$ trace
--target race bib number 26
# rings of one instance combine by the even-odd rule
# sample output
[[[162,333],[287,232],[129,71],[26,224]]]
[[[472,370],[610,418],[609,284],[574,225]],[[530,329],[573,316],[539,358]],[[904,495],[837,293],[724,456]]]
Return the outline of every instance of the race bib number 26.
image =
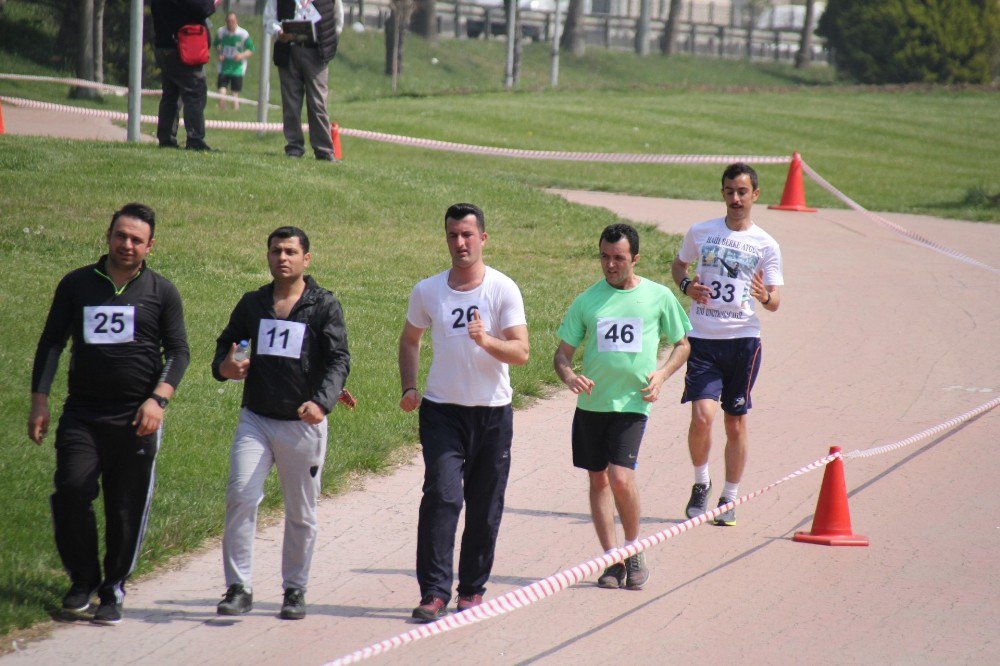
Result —
[[[639,353],[642,349],[642,336],[643,324],[641,318],[599,318],[597,322],[597,346],[599,352],[620,352]]]
[[[258,355],[267,355],[294,358],[300,358],[306,327],[305,323],[261,318],[259,326],[256,351]]]
[[[88,306],[83,308],[83,331],[84,339],[87,344],[120,344],[134,341],[134,323],[135,317],[134,306]]]

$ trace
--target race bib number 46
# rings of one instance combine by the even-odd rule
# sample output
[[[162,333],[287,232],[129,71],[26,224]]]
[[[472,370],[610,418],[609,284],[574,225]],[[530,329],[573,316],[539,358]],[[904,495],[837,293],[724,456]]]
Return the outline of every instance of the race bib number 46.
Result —
[[[260,355],[267,355],[294,358],[300,358],[306,327],[305,323],[282,320],[262,319],[259,325],[256,353]]]
[[[83,308],[83,329],[84,339],[87,344],[120,344],[134,341],[134,327],[135,315],[134,306],[88,306]]]
[[[642,351],[642,318],[598,318],[597,323],[597,346],[599,352],[622,352],[637,353]]]

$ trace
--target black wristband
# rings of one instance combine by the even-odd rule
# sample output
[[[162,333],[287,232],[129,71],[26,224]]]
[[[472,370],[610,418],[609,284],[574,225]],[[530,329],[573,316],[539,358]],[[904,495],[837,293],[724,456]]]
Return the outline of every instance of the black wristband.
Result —
[[[761,305],[766,305],[771,302],[772,298],[770,292],[767,292],[767,300],[765,301],[761,301]]]
[[[679,284],[679,288],[682,293],[686,295],[687,289],[691,282],[691,278],[686,277],[681,280]]]
[[[417,391],[419,390],[415,387],[407,387],[409,388],[405,388],[402,392],[401,397],[403,397],[410,391]]]

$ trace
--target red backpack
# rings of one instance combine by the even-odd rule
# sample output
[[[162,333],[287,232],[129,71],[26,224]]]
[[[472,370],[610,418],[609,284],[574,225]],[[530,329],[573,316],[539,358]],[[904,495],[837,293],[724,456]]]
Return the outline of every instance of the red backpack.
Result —
[[[209,62],[210,57],[208,31],[204,25],[198,24],[182,25],[177,34],[177,41],[179,57],[182,63],[189,66],[200,66]]]

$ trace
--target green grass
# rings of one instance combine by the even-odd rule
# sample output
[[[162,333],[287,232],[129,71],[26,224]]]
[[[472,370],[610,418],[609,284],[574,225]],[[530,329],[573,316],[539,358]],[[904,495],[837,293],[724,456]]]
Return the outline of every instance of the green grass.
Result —
[[[193,363],[169,411],[152,518],[139,569],[143,573],[221,531],[228,450],[239,401],[239,385],[212,381],[208,370],[215,339],[240,294],[267,281],[263,243],[268,231],[285,222],[303,226],[314,240],[314,276],[343,299],[351,340],[353,370],[349,385],[361,401],[356,413],[336,412],[323,484],[335,492],[351,473],[385,470],[395,450],[415,440],[415,419],[399,412],[395,348],[411,286],[419,279],[447,267],[441,217],[445,206],[459,200],[477,201],[488,212],[488,262],[515,278],[525,295],[532,345],[531,363],[512,372],[518,399],[541,395],[555,379],[550,367],[557,325],[570,299],[599,276],[595,239],[612,214],[568,204],[539,190],[546,185],[717,200],[719,166],[640,166],[528,161],[440,153],[344,138],[345,162],[337,167],[283,158],[281,136],[209,130],[208,141],[220,151],[206,156],[131,144],[106,144],[11,136],[0,137],[0,292],[5,296],[0,359],[0,486],[13,501],[0,534],[0,634],[44,620],[66,586],[52,543],[47,503],[54,460],[51,444],[38,448],[28,443],[24,427],[33,352],[55,284],[66,271],[94,260],[103,251],[103,233],[112,210],[133,199],[153,205],[161,219],[152,265],[175,282],[184,296]],[[522,91],[502,92],[502,43],[407,40],[407,66],[397,96],[381,72],[381,36],[347,33],[331,70],[331,115],[343,126],[466,143],[541,149],[622,152],[785,155],[795,150],[835,185],[870,209],[927,213],[975,220],[1000,221],[995,195],[1000,191],[1000,97],[995,90],[878,90],[836,86],[829,71],[818,67],[803,74],[784,67],[712,60],[645,58],[592,49],[582,61],[564,57],[560,90],[547,90],[548,54],[544,44],[527,48]],[[678,239],[644,229],[641,274],[665,282]],[[65,86],[0,80],[0,94],[67,103]],[[26,57],[0,50],[0,71],[68,76]],[[778,201],[787,167],[763,166],[763,204]],[[209,118],[253,120],[255,108],[223,113],[209,105]],[[66,354],[52,399],[54,419],[64,398]],[[834,206],[834,200],[807,181],[809,203]],[[38,6],[8,2],[8,13],[37,18]],[[124,111],[125,99],[108,97],[87,105]],[[271,484],[264,508],[281,505],[275,484]],[[257,64],[253,62],[245,94],[255,96]],[[155,113],[155,99],[148,99],[143,113]]]

